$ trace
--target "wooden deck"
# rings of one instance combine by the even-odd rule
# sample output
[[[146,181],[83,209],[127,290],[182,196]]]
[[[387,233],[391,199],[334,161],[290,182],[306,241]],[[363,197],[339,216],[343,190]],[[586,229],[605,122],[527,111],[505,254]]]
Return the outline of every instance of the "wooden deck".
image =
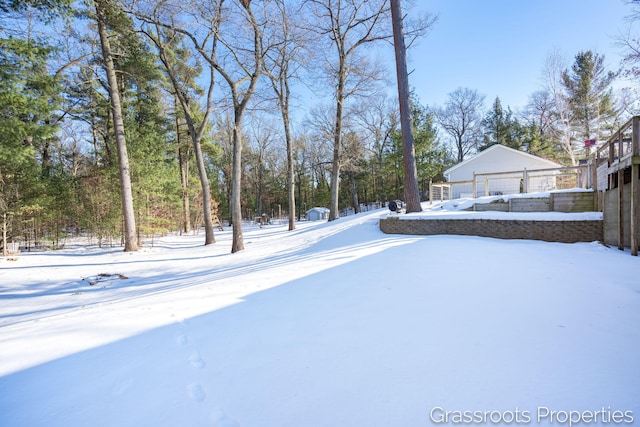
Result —
[[[617,198],[615,205],[616,212],[606,212],[608,207],[604,207],[606,215],[617,215],[617,243],[620,250],[624,249],[624,242],[629,240],[631,254],[637,257],[639,246],[640,224],[640,116],[635,116],[624,125],[604,144],[598,149],[593,157],[592,162],[597,165],[596,178],[594,182],[594,190],[605,192],[616,192]]]

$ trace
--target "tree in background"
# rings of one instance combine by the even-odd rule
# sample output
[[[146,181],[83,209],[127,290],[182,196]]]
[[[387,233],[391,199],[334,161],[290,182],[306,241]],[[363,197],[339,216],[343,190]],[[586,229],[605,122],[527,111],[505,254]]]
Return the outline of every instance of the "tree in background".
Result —
[[[414,133],[418,179],[422,196],[427,195],[430,181],[444,181],[443,171],[454,164],[448,153],[447,150],[443,145],[439,139],[434,114],[420,104],[418,99],[414,96],[412,104]]]
[[[388,7],[389,2],[315,0],[252,2],[262,38],[257,50],[253,48],[255,37],[244,0],[222,0],[203,2],[196,0],[98,0],[109,7],[108,30],[122,110],[134,202],[137,236],[175,230],[193,220],[197,230],[209,215],[194,209],[190,218],[188,204],[210,206],[203,198],[217,192],[221,209],[233,224],[232,211],[246,221],[259,209],[271,214],[289,211],[289,224],[307,208],[332,205],[333,184],[342,181],[337,206],[357,209],[365,204],[404,197],[405,177],[397,105],[381,101],[378,78],[391,75],[371,60],[374,49],[357,48],[348,61],[343,104],[336,102],[338,60],[335,40],[343,33],[317,21],[349,6],[361,6],[363,24],[378,20],[374,6]],[[64,236],[71,230],[111,244],[123,232],[119,182],[119,166],[112,110],[93,13],[68,14],[63,18],[45,8],[49,5],[69,3],[49,0],[16,1],[0,0],[0,75],[0,175],[1,210],[8,215],[6,223],[21,244],[48,236]],[[547,69],[545,88],[533,94],[525,114],[517,117],[497,99],[485,115],[480,94],[468,88],[452,92],[444,108],[428,111],[412,98],[411,110],[417,178],[422,198],[431,179],[439,180],[454,153],[460,161],[475,150],[499,142],[536,155],[569,163],[577,162],[584,137],[576,102],[579,85],[575,83],[573,100],[566,83],[574,77],[572,65],[558,61]],[[263,111],[270,107],[275,114],[282,113],[274,104],[289,109],[287,98],[304,85],[314,91],[305,101],[319,100],[302,131],[295,132],[295,124],[304,117],[292,109],[290,136]],[[200,192],[189,163],[196,154],[191,141],[202,130],[202,173],[213,190]],[[134,31],[133,23],[120,13],[125,4],[137,10],[127,10],[136,28],[157,35],[179,83],[174,85],[157,47]],[[304,73],[293,72],[308,61],[300,49],[308,40],[299,38],[300,25],[305,36],[313,29],[320,35],[313,45],[307,44],[318,60]],[[256,96],[244,98],[257,75],[273,77],[253,86]],[[336,109],[341,108],[343,121],[336,148]],[[204,85],[214,77],[228,83],[210,90]],[[264,59],[270,66],[259,69],[251,67]],[[236,121],[239,110],[247,111],[246,120]],[[97,0],[78,4],[93,10]],[[333,177],[337,149],[339,177]],[[382,24],[372,36],[385,37]],[[189,129],[186,117],[190,114],[195,126]],[[3,16],[10,5],[19,9]],[[52,31],[64,22],[66,31]],[[442,146],[452,142],[451,155]],[[240,194],[240,209],[232,207]],[[236,179],[238,170],[242,171],[239,188]],[[36,25],[50,19],[52,25]],[[310,20],[297,19],[300,12]],[[630,102],[625,114],[634,110]],[[213,113],[205,117],[206,107]]]
[[[125,135],[125,131],[120,94],[108,31],[109,16],[118,16],[121,12],[112,8],[112,5],[105,0],[95,0],[96,19],[101,46],[104,68],[107,76],[109,96],[111,104],[116,143],[118,155],[124,226],[125,251],[137,251],[138,249],[130,170]]]
[[[622,34],[618,39],[618,44],[623,48],[626,53],[622,62],[622,70],[624,75],[631,78],[637,78],[640,74],[640,41],[633,25],[629,25],[628,31]],[[632,5],[633,9],[628,18],[630,19],[631,23],[637,22],[640,18],[640,0],[628,0],[628,3]]]
[[[390,0],[394,41],[396,64],[396,73],[398,88],[398,93],[403,152],[404,196],[407,213],[418,212],[422,210],[420,202],[420,191],[418,185],[418,174],[416,166],[416,158],[410,102],[410,91],[407,67],[405,38],[404,40],[403,15],[400,0]]]
[[[267,76],[275,93],[282,121],[286,146],[287,168],[287,181],[289,224],[290,231],[295,229],[296,210],[293,136],[291,130],[291,104],[292,91],[291,86],[301,62],[300,57],[304,41],[303,35],[299,28],[293,25],[294,20],[289,17],[290,13],[288,3],[283,0],[275,0],[274,5],[274,11],[273,20],[279,24],[273,33],[269,34],[270,46],[265,50],[265,63],[264,72]]]
[[[572,126],[579,140],[599,139],[604,136],[604,130],[611,130],[613,125],[612,120],[616,115],[613,105],[613,99],[611,85],[616,76],[612,71],[607,72],[604,67],[604,56],[590,51],[578,52],[575,57],[575,61],[570,70],[565,70],[562,74],[562,83],[567,93],[568,105],[572,115]]]
[[[558,152],[557,145],[549,135],[541,130],[534,122],[530,124],[521,126],[522,145],[521,149],[532,155],[554,161],[558,161]]]
[[[498,144],[519,150],[522,146],[521,128],[520,124],[513,114],[510,108],[503,110],[499,97],[496,97],[491,109],[486,115],[482,122],[484,135],[482,145],[479,146],[479,151],[482,151],[494,145]]]
[[[412,132],[414,136],[416,165],[417,169],[417,178],[419,186],[419,191],[422,196],[427,196],[430,180],[444,180],[442,173],[449,165],[451,161],[448,157],[446,149],[439,140],[435,122],[434,114],[425,107],[421,105],[419,99],[413,94],[411,101]],[[397,199],[404,190],[401,186],[404,181],[402,174],[404,172],[402,166],[403,159],[401,134],[397,126],[391,133],[393,144],[386,153],[384,161],[386,165],[385,169],[388,175],[396,176],[395,183],[398,189],[393,197]]]
[[[384,96],[369,97],[366,102],[361,103],[356,112],[356,120],[364,135],[364,139],[367,143],[365,149],[368,165],[370,184],[370,196],[379,201],[389,200],[391,197],[388,193],[385,165],[386,153],[390,152],[394,143],[392,135],[398,124],[398,117],[397,110],[388,97]],[[400,196],[394,194],[392,198],[397,200]]]
[[[45,238],[57,240],[59,228],[64,225],[63,217],[70,212],[72,206],[70,192],[73,184],[59,167],[60,130],[62,97],[62,81],[59,75],[52,71],[52,59],[59,54],[51,41],[39,31],[34,31],[37,22],[48,22],[68,11],[69,1],[10,1],[2,0],[0,4],[0,95],[0,217],[2,221],[2,246],[4,252],[8,240],[21,239],[27,247],[31,244],[40,245]]]
[[[59,92],[59,81],[47,73],[46,64],[52,49],[38,40],[10,38],[0,40],[0,210],[3,220],[3,229],[8,228],[12,218],[18,215],[45,211],[48,199],[42,197],[46,192],[43,187],[51,177],[51,145],[57,138],[56,110],[60,103]],[[3,248],[8,243],[3,241]]]
[[[578,165],[575,133],[572,126],[573,120],[573,113],[561,78],[566,68],[566,62],[558,51],[553,51],[546,59],[543,67],[542,78],[544,85],[543,89],[532,96],[529,106],[530,110],[534,112],[535,120],[541,130],[546,129],[551,137],[558,142],[559,150],[558,156],[571,166]]]
[[[241,202],[242,182],[243,121],[249,102],[255,93],[258,80],[263,70],[263,56],[262,28],[252,9],[250,0],[242,0],[241,5],[241,15],[239,19],[231,22],[231,27],[223,32],[224,36],[220,38],[220,43],[229,50],[226,58],[217,59],[213,64],[215,69],[227,83],[233,108],[233,133],[232,184],[230,205],[233,228],[232,253],[244,250],[244,246],[242,230],[242,206]]]
[[[162,19],[168,16],[170,22],[174,23],[173,14],[176,10],[164,10],[158,7],[154,9],[155,16],[144,15],[140,13],[135,14],[147,24],[143,31],[156,47],[159,57],[172,88],[171,92],[180,110],[176,132],[180,138],[179,119],[184,119],[195,157],[202,194],[203,223],[205,230],[205,245],[213,244],[215,241],[210,184],[205,165],[202,147],[202,141],[209,126],[208,119],[214,109],[212,101],[215,82],[214,66],[210,63],[216,59],[216,42],[209,43],[205,42],[216,33],[217,27],[210,28],[201,42],[195,34],[174,24],[172,27]],[[199,61],[191,62],[191,51],[185,47],[185,39],[191,41],[202,57],[208,58],[209,67],[208,72],[201,81],[206,85],[204,103],[194,102],[203,92],[195,81],[203,71]],[[187,189],[188,179],[187,168],[188,157],[183,146],[179,146],[182,187],[182,195],[184,214],[188,215]]]
[[[539,90],[530,95],[528,103],[522,115],[523,124],[521,125],[524,142],[524,150],[529,153],[546,159],[563,163],[564,152],[561,146],[554,137],[555,132],[554,127],[554,103],[550,93],[544,90]]]
[[[63,13],[68,11],[72,1],[70,0],[0,0],[0,12],[5,13],[12,11],[23,11],[31,7],[36,9],[50,16],[63,12]]]
[[[329,221],[338,219],[339,215],[338,209],[339,183],[343,143],[343,122],[346,103],[349,99],[362,94],[372,89],[372,83],[380,79],[380,71],[376,64],[370,63],[362,52],[366,46],[390,38],[389,25],[389,10],[386,0],[363,0],[351,1],[329,0],[307,0],[315,20],[310,27],[333,48],[333,57],[326,54],[325,70],[334,89],[334,96],[333,153],[331,176],[331,195]]]
[[[457,162],[462,162],[467,154],[474,153],[477,149],[481,138],[482,126],[482,112],[484,100],[484,96],[479,94],[477,90],[473,90],[468,88],[459,88],[448,94],[448,98],[444,106],[435,110],[435,114],[438,122],[443,129],[453,140]]]

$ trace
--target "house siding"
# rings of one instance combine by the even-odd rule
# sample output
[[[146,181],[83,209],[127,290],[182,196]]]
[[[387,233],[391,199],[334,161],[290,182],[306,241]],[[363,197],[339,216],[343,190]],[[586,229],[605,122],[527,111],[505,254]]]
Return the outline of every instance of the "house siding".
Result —
[[[506,172],[527,169],[533,170],[560,167],[559,164],[522,152],[502,146],[496,145],[453,167],[444,172],[449,182],[458,181],[473,180],[473,173],[483,173]]]
[[[476,194],[473,194],[472,184],[459,184],[455,186],[452,194],[452,198],[469,197],[478,197],[486,195],[515,194],[522,191],[524,175],[522,171],[526,169],[531,171],[561,167],[559,164],[516,150],[500,145],[495,145],[465,161],[447,170],[444,174],[448,182],[460,182],[476,180]],[[554,174],[545,176],[529,176],[527,190],[533,192],[549,191],[556,188],[556,179]],[[504,173],[504,175],[484,176],[480,174],[495,174]],[[508,174],[508,172],[517,172]]]

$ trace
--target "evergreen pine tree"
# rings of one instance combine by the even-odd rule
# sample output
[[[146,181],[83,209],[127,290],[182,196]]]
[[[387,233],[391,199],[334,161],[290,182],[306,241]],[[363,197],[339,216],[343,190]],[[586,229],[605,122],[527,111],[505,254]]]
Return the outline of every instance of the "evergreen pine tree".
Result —
[[[607,72],[604,67],[604,56],[590,51],[585,51],[577,54],[570,70],[565,70],[562,74],[562,82],[567,92],[573,119],[572,126],[581,140],[598,139],[610,125],[615,116],[615,110],[613,106],[613,98],[611,85],[616,76],[612,71]]]
[[[483,143],[479,148],[480,151],[484,150],[493,145],[500,144],[511,148],[518,149],[522,149],[522,143],[521,126],[516,118],[514,118],[511,109],[503,110],[499,97],[496,97],[491,109],[484,118],[483,123],[484,134],[483,139]]]
[[[59,81],[47,72],[47,60],[53,50],[43,42],[30,38],[13,38],[0,39],[0,216],[3,220],[3,228],[11,228],[11,223],[23,213],[26,219],[32,219],[34,215],[45,210],[46,198],[41,197],[47,194],[54,196],[45,188],[51,171],[51,146],[56,140],[56,127],[55,112],[59,105]],[[7,237],[11,239],[14,234],[10,232]],[[35,221],[28,222],[36,228]],[[20,233],[16,226],[15,233]]]

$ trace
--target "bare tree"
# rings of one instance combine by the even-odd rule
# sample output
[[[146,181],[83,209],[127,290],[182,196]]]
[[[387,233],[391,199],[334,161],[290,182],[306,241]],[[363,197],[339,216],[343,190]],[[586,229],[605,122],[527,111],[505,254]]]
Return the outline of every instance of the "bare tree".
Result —
[[[242,146],[243,142],[242,129],[244,114],[255,89],[263,68],[262,29],[253,11],[250,0],[238,0],[234,1],[217,0],[208,2],[182,2],[174,3],[161,15],[162,19],[152,18],[150,14],[138,12],[136,16],[150,23],[163,26],[166,30],[178,33],[190,40],[194,49],[210,67],[211,79],[210,91],[213,91],[213,73],[217,72],[227,84],[232,105],[233,115],[233,150],[230,207],[233,229],[232,254],[243,249],[241,195],[242,173]],[[181,22],[174,18],[182,15],[190,17],[189,21]],[[169,0],[153,3],[164,4],[169,5]],[[171,11],[181,12],[175,14]]]
[[[290,84],[299,67],[299,57],[301,53],[302,43],[301,35],[297,32],[290,19],[287,3],[283,0],[275,0],[274,4],[277,12],[273,18],[279,24],[272,35],[270,46],[265,49],[265,73],[269,78],[277,99],[277,103],[281,114],[286,144],[287,162],[287,188],[289,207],[289,230],[295,230],[295,218],[296,206],[293,149],[293,141],[291,132],[290,103],[292,94]]]
[[[247,178],[253,185],[255,193],[256,203],[256,214],[265,213],[267,206],[265,202],[269,197],[268,171],[273,171],[276,169],[277,159],[281,154],[274,147],[277,136],[273,125],[264,120],[255,117],[250,121],[248,141],[249,151],[245,161],[248,171]]]
[[[193,5],[185,7],[184,3],[166,0],[158,2],[148,3],[142,1],[134,3],[131,12],[144,24],[142,30],[157,48],[159,57],[173,89],[172,93],[180,107],[184,117],[195,155],[203,201],[203,219],[205,231],[205,245],[215,243],[214,227],[211,208],[212,204],[210,185],[207,175],[202,148],[202,139],[208,124],[208,119],[213,110],[213,97],[215,82],[215,69],[209,65],[207,76],[198,80],[206,85],[206,99],[201,103],[194,102],[199,96],[195,81],[201,74],[199,62],[189,64],[190,53],[184,45],[185,39],[191,42],[193,46],[208,63],[216,59],[217,48],[216,39],[218,20],[210,20],[211,27],[207,28],[201,33],[188,31],[190,21],[201,22],[203,11]],[[190,19],[181,20],[180,16],[188,16],[191,12]],[[181,169],[181,174],[184,175],[185,171]],[[181,168],[185,165],[181,161]]]
[[[627,0],[628,3],[633,6],[631,13],[627,17],[629,24],[625,31],[620,33],[620,34],[617,38],[617,45],[622,48],[625,53],[622,63],[622,73],[627,77],[634,79],[640,76],[640,40],[636,31],[636,28],[633,24],[640,20],[640,0]]]
[[[125,131],[119,92],[107,26],[110,3],[106,0],[95,0],[96,19],[101,46],[105,70],[108,82],[108,89],[111,106],[118,155],[122,203],[123,207],[125,251],[137,251],[138,249],[130,172],[125,135]]]
[[[344,140],[344,148],[343,173],[348,177],[351,195],[351,199],[355,214],[360,213],[360,205],[357,188],[356,175],[363,171],[361,161],[364,157],[364,142],[362,137],[357,131],[349,131],[345,133]]]
[[[534,124],[535,124],[541,134],[549,135],[553,131],[554,117],[554,101],[548,91],[543,90],[539,90],[530,95],[524,114],[529,121]]]
[[[203,200],[203,217],[205,232],[205,245],[215,243],[214,227],[211,209],[212,202],[209,182],[205,165],[201,142],[208,124],[207,120],[212,111],[212,96],[214,88],[214,74],[212,69],[209,70],[207,95],[204,104],[204,111],[200,111],[200,105],[193,105],[191,92],[194,88],[190,86],[192,76],[185,76],[180,70],[180,65],[176,61],[176,53],[171,47],[174,37],[178,34],[170,32],[164,41],[161,28],[156,24],[156,30],[154,34],[147,32],[147,34],[157,47],[159,55],[173,88],[173,95],[177,99],[183,113],[195,155],[199,178],[201,185]],[[181,162],[181,175],[185,185],[187,177],[183,162]],[[215,56],[215,46],[209,54]]]
[[[384,96],[378,96],[376,97],[371,97],[359,106],[355,114],[358,125],[364,131],[365,139],[368,143],[365,149],[370,152],[374,159],[372,163],[372,174],[373,194],[377,201],[382,201],[385,197],[385,182],[382,171],[385,163],[385,154],[393,144],[392,134],[393,130],[397,128],[398,117],[397,110],[388,98]]]
[[[484,100],[484,96],[479,94],[476,90],[465,88],[459,88],[448,94],[448,99],[443,107],[435,110],[436,119],[442,128],[453,138],[458,162],[464,161],[466,155],[475,151],[481,136],[482,114]]]
[[[232,191],[230,204],[233,226],[233,238],[231,252],[234,253],[244,249],[242,229],[241,193],[242,177],[242,151],[243,139],[242,130],[243,118],[249,102],[255,91],[257,83],[263,69],[262,30],[252,10],[250,0],[240,0],[241,6],[244,11],[241,18],[227,35],[228,39],[220,38],[220,43],[228,50],[228,55],[221,61],[216,61],[212,64],[227,83],[232,99],[234,116],[233,145]],[[242,44],[238,45],[232,41],[238,41]]]
[[[574,132],[572,128],[573,117],[570,106],[570,103],[562,82],[562,77],[563,73],[566,68],[566,62],[558,51],[553,51],[547,58],[542,70],[542,78],[545,86],[544,89],[548,94],[553,106],[553,129],[552,134],[559,143],[563,150],[568,156],[572,165],[577,165],[576,147],[574,147]]]
[[[387,0],[307,0],[316,20],[312,27],[318,35],[328,38],[334,50],[334,59],[327,58],[326,69],[334,86],[335,116],[333,127],[333,155],[331,177],[331,195],[329,221],[339,218],[338,203],[341,154],[343,143],[343,121],[346,100],[372,86],[371,82],[379,79],[379,73],[374,64],[367,65],[366,57],[361,52],[365,46],[390,38],[389,24],[390,20]]]

